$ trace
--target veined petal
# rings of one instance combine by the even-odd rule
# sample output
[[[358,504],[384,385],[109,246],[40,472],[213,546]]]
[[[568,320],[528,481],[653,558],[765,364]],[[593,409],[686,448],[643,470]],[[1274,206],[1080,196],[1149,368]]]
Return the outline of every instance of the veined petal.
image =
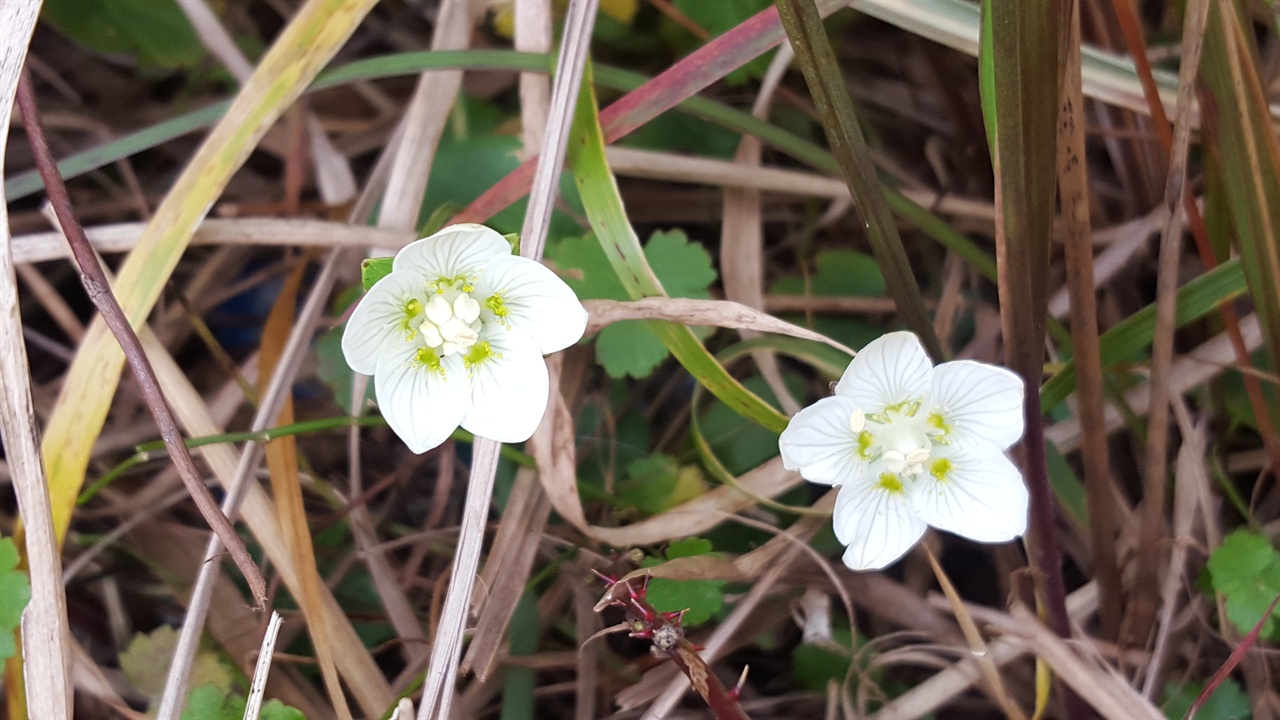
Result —
[[[479,341],[466,356],[471,363],[469,369],[472,379],[472,400],[470,409],[461,422],[462,427],[479,436],[506,443],[522,442],[532,435],[546,411],[549,394],[549,377],[546,364],[535,342],[520,330],[509,330],[499,325],[489,325],[481,333]]]
[[[835,387],[835,394],[851,399],[868,414],[880,412],[885,408],[901,402],[925,398],[930,389],[933,366],[917,337],[912,333],[903,331],[886,334],[867,344],[855,357]]]
[[[850,426],[850,419],[857,408],[853,401],[841,396],[831,396],[803,409],[794,416],[779,438],[779,447],[785,468],[799,471],[804,478],[812,482],[834,485],[856,482],[865,471],[865,464],[858,455],[858,440]]]
[[[1024,384],[1019,376],[1005,368],[968,360],[960,360],[941,364],[934,369],[931,401],[939,412],[948,434],[958,442],[981,439],[992,443],[1005,450],[1022,436],[1024,429]]]
[[[911,488],[911,503],[921,520],[934,527],[980,542],[1005,542],[1024,534],[1028,519],[1028,492],[1019,471],[998,447],[987,442],[970,442],[935,447],[934,454]]]
[[[544,355],[566,348],[580,340],[586,328],[588,313],[570,287],[547,267],[531,259],[509,255],[491,259],[485,267],[476,285],[475,295],[481,302],[485,316],[510,325],[528,334]]]
[[[862,481],[839,488],[833,519],[833,528],[838,539],[848,546],[842,558],[846,565],[855,570],[879,569],[887,566],[903,556],[924,534],[926,526],[912,510],[905,487],[893,492],[883,486],[877,477],[869,476]]]
[[[399,358],[386,355],[379,362],[375,379],[376,397],[387,423],[414,453],[422,453],[440,445],[458,427],[470,404],[470,382],[458,356],[441,359],[438,369],[419,362],[415,355]]]
[[[493,258],[511,254],[511,246],[503,236],[490,228],[477,224],[460,224],[447,227],[430,236],[411,243],[398,252],[393,262],[393,271],[412,268],[432,280],[440,278],[471,278],[477,276],[486,263]]]
[[[375,283],[360,300],[348,321],[342,337],[342,349],[347,363],[354,371],[371,376],[376,372],[379,359],[392,347],[399,344],[407,345],[422,318],[421,311],[426,290],[426,280],[414,271],[393,271]],[[416,322],[410,305],[411,301],[417,303]]]

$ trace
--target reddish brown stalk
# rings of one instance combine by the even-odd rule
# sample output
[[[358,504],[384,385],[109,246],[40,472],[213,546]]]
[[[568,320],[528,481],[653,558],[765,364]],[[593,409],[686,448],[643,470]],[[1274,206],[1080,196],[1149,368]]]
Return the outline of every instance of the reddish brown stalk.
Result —
[[[750,720],[738,701],[740,687],[729,690],[711,670],[685,635],[681,622],[684,612],[658,612],[646,600],[648,576],[644,576],[638,589],[628,580],[621,581],[601,575],[609,590],[594,608],[598,612],[609,606],[624,609],[631,637],[651,639],[654,648],[668,656],[688,678],[692,687],[706,702],[717,720]]]
[[[166,447],[187,489],[205,520],[229,552],[248,584],[258,610],[266,606],[265,580],[232,525],[222,513],[203,482],[193,462],[153,369],[129,321],[111,290],[109,283],[83,230],[74,215],[70,199],[44,135],[29,71],[24,70],[18,85],[17,102],[22,114],[23,124],[50,202],[60,223],[80,272],[81,281],[87,294],[116,338],[135,377],[145,402],[153,416]]]
[[[1062,217],[1067,236],[1064,243],[1072,336],[1077,373],[1078,412],[1083,435],[1081,456],[1084,472],[1092,555],[1100,596],[1099,613],[1102,636],[1112,640],[1118,636],[1122,603],[1122,585],[1115,549],[1116,523],[1105,425],[1095,283],[1093,273],[1094,260],[1090,238],[1090,213],[1084,133],[1084,111],[1081,87],[1080,21],[1078,3],[1073,4],[1061,100],[1058,145],[1058,184]]]
[[[1158,90],[1147,55],[1147,48],[1131,0],[1112,0],[1112,5],[1123,34],[1149,107],[1156,136],[1166,154],[1173,152],[1173,131]],[[1266,403],[1258,377],[1252,371],[1251,357],[1240,332],[1238,313],[1230,303],[1223,303],[1220,307],[1221,316],[1239,366],[1247,395],[1256,418],[1272,468],[1280,468],[1280,438],[1272,421],[1271,410]],[[1192,233],[1199,256],[1206,270],[1211,270],[1220,264],[1208,239],[1208,230],[1191,189],[1187,187],[1182,194],[1188,227]]]
[[[1280,595],[1276,595],[1265,611],[1249,632],[1233,650],[1226,661],[1206,683],[1202,691],[1197,697],[1188,711],[1185,720],[1193,720],[1197,713],[1208,699],[1218,688],[1225,679],[1231,674],[1247,653],[1256,644],[1262,629],[1280,602]]]

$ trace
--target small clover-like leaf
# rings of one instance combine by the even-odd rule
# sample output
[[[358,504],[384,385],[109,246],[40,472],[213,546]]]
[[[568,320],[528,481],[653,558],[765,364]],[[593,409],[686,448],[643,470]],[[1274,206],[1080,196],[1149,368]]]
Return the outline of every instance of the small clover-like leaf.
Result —
[[[181,713],[180,720],[233,720],[243,717],[246,702],[244,698],[225,691],[213,684],[205,684],[194,689],[190,692],[186,709]]]
[[[669,352],[661,340],[649,330],[643,321],[628,320],[615,323],[603,328],[598,335],[596,342],[597,359],[610,377],[619,378],[630,376],[634,378],[645,378],[668,357]]]
[[[19,553],[11,538],[0,538],[0,659],[11,657],[16,651],[14,640],[14,631],[20,624],[22,614],[30,599],[31,594],[29,580],[26,573],[16,569],[19,563]]]
[[[136,689],[154,700],[158,699],[165,685],[168,668],[178,640],[177,630],[169,626],[160,626],[150,633],[140,633],[133,638],[124,652],[120,653],[119,664],[125,676]],[[220,663],[216,654],[207,650],[199,650],[196,656],[189,683],[194,687],[209,685],[225,695],[231,691],[232,676],[229,669]]]
[[[1215,591],[1225,596],[1227,616],[1240,632],[1247,633],[1261,619],[1274,598],[1280,593],[1280,554],[1266,537],[1248,530],[1240,529],[1227,536],[1220,547],[1215,550],[1208,561],[1208,568]],[[1261,628],[1261,637],[1273,637],[1276,629],[1276,617],[1280,612],[1274,611]]]
[[[302,711],[294,707],[286,705],[278,699],[273,699],[263,704],[259,716],[260,720],[307,720]]]
[[[655,232],[646,243],[644,250],[647,261],[669,296],[689,298],[706,298],[710,296],[708,287],[715,282],[717,275],[708,252],[701,244],[690,242],[684,231],[675,230],[667,232]]]
[[[643,248],[647,263],[670,297],[705,298],[710,297],[709,286],[717,279],[710,255],[700,244],[690,242],[683,231],[655,232]],[[619,378],[629,376],[637,379],[646,377],[670,355],[664,344],[643,321],[623,321],[604,328],[598,335],[596,349],[597,359],[611,377]],[[555,250],[554,258],[558,267],[566,274],[565,280],[580,298],[620,300],[631,299],[597,240],[591,236],[563,240]]]
[[[683,618],[683,623],[688,626],[700,624],[706,621],[724,606],[723,587],[726,582],[719,580],[674,580],[663,578],[653,578],[648,585],[647,600],[655,609],[665,612],[687,611]],[[666,560],[711,554],[713,547],[709,540],[697,537],[674,541],[667,547]],[[643,564],[648,567],[660,564],[663,560],[649,557]]]

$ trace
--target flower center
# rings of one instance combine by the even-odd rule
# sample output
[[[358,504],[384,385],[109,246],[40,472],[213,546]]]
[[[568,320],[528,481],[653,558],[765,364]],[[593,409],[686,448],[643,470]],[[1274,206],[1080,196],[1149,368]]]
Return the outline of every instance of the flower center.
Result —
[[[885,423],[877,438],[883,451],[883,458],[889,471],[908,476],[915,476],[923,470],[924,463],[929,459],[932,445],[928,432],[926,417],[920,414],[907,414],[892,410],[887,410]]]
[[[860,409],[855,410],[849,420],[849,426],[855,437],[857,455],[865,461],[881,458],[890,474],[911,478],[922,472],[931,452],[937,432],[931,423],[931,415],[918,412],[918,405],[887,407],[883,412],[870,416]]]
[[[439,350],[441,357],[466,353],[478,341],[480,326],[480,304],[466,291],[455,293],[440,293],[433,295],[424,308],[425,318],[418,327],[427,346]]]

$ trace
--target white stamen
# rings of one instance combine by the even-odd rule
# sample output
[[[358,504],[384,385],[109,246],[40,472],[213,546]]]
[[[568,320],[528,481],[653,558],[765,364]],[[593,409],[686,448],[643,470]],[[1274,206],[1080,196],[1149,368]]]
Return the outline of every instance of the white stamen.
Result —
[[[480,307],[479,303],[466,293],[465,293],[458,296],[453,303],[453,312],[455,316],[465,323],[469,324],[475,321],[479,317]]]
[[[427,304],[425,310],[426,318],[437,326],[442,325],[450,319],[453,315],[453,311],[448,301],[441,295],[436,294]]]

